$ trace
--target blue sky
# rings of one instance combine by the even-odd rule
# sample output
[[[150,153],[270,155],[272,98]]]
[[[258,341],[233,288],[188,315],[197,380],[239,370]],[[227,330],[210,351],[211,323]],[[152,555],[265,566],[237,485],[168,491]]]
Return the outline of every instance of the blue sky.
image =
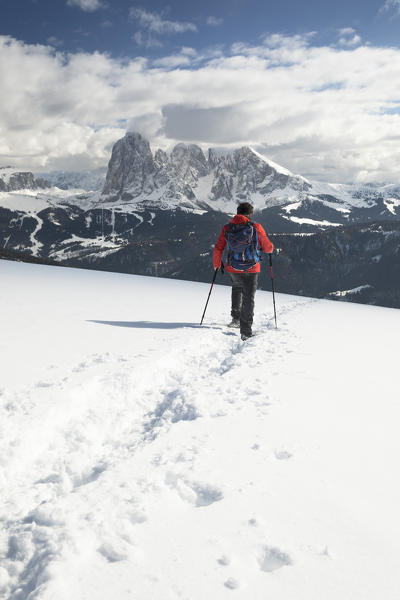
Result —
[[[155,147],[168,148],[179,140],[199,144],[203,147],[250,145],[297,173],[328,181],[400,181],[398,170],[400,137],[400,0],[338,0],[280,1],[244,0],[186,2],[174,0],[166,4],[156,0],[142,3],[126,0],[0,0],[0,74],[5,102],[0,103],[0,164],[11,164],[36,170],[63,169],[89,169],[107,164],[112,144],[128,130],[140,130]]]
[[[306,2],[297,0],[281,0],[272,2],[264,0],[232,0],[192,2],[173,0],[167,3],[147,0],[143,3],[126,0],[73,0],[68,5],[67,0],[0,0],[1,14],[0,33],[31,43],[45,44],[50,40],[65,51],[72,52],[81,50],[107,52],[114,56],[160,56],[181,46],[189,46],[199,49],[212,45],[230,45],[238,41],[256,43],[259,37],[269,33],[301,34],[316,30],[318,42],[330,43],[335,39],[336,31],[343,28],[354,28],[360,36],[371,44],[399,45],[400,19],[395,2],[383,12],[384,0],[310,0]],[[162,46],[135,43],[134,35],[143,31],[143,42],[150,30],[132,15],[132,7],[160,16],[161,21],[193,25],[193,29],[179,33],[151,33],[155,42],[159,42]]]

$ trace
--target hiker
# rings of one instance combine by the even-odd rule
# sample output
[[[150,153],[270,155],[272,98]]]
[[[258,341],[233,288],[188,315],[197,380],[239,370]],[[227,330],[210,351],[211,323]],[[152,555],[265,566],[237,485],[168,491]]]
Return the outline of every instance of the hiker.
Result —
[[[213,259],[214,269],[220,268],[223,251],[228,246],[226,271],[229,272],[232,284],[231,309],[232,322],[228,326],[240,328],[241,339],[245,340],[252,336],[252,328],[254,309],[254,298],[257,287],[260,270],[260,262],[259,247],[266,253],[272,253],[275,247],[268,238],[262,226],[258,223],[253,223],[251,219],[254,209],[250,203],[244,202],[238,205],[236,215],[223,228],[214,249]]]

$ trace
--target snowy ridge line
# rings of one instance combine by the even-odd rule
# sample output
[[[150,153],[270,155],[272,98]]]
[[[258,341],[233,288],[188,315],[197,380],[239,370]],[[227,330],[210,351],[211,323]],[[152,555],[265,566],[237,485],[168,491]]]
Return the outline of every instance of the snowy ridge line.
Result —
[[[158,460],[155,454],[150,460],[160,462],[159,475],[135,477],[139,463],[154,452],[153,447],[158,438],[166,439],[171,428],[184,429],[200,417],[211,423],[215,418],[228,417],[231,410],[240,411],[252,404],[257,415],[261,417],[272,402],[260,396],[258,378],[251,384],[242,380],[242,369],[256,352],[253,368],[271,368],[285,357],[287,338],[284,319],[289,313],[304,308],[313,301],[296,301],[280,313],[283,327],[276,336],[269,332],[262,333],[243,345],[231,331],[222,332],[213,324],[200,330],[188,346],[160,360],[156,372],[152,367],[154,360],[150,355],[141,365],[140,373],[136,372],[134,359],[109,355],[92,355],[73,368],[70,374],[51,384],[39,380],[30,390],[2,396],[2,410],[7,428],[12,427],[13,433],[10,447],[1,448],[3,459],[3,480],[10,482],[0,515],[4,525],[0,547],[5,548],[3,564],[7,571],[11,600],[52,597],[49,586],[57,573],[57,562],[68,559],[72,566],[79,560],[81,547],[100,561],[138,560],[136,544],[137,528],[150,518],[144,507],[149,496],[155,498],[165,489],[195,507],[208,507],[221,500],[225,493],[216,482],[197,478],[184,465],[193,464],[202,444],[193,438],[183,451],[186,460],[177,460],[172,455]],[[127,471],[132,473],[132,480],[127,482],[124,477]],[[236,399],[231,396],[231,388],[236,389]],[[287,555],[276,550],[276,556]]]

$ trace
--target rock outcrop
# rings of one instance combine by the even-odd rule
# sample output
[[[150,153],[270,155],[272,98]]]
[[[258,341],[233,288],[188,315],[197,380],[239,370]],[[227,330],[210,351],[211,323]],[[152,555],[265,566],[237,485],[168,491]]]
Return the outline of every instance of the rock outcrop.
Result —
[[[154,190],[154,186],[153,176],[155,169],[155,164],[149,143],[139,133],[127,133],[124,138],[117,141],[113,148],[111,158],[108,165],[106,180],[103,190],[104,195],[116,194],[120,196],[127,190],[133,198],[143,194],[147,194]]]
[[[0,191],[11,192],[26,189],[33,190],[44,189],[50,187],[49,181],[41,177],[36,178],[32,172],[20,172],[15,170],[11,167],[0,167]]]

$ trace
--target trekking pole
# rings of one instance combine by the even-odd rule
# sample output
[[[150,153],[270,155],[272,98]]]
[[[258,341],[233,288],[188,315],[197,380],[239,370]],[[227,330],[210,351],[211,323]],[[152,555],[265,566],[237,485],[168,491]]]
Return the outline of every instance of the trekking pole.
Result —
[[[210,290],[208,296],[207,300],[201,320],[200,325],[201,326],[203,322],[203,321],[207,308],[208,304],[211,294],[215,281],[219,267],[215,269],[214,274],[212,281]],[[223,273],[223,264],[221,261],[221,270]]]
[[[273,301],[274,310],[275,326],[277,330],[277,323],[276,310],[275,299],[274,280],[272,262],[272,257],[271,252],[269,255],[270,271],[272,287]]]

